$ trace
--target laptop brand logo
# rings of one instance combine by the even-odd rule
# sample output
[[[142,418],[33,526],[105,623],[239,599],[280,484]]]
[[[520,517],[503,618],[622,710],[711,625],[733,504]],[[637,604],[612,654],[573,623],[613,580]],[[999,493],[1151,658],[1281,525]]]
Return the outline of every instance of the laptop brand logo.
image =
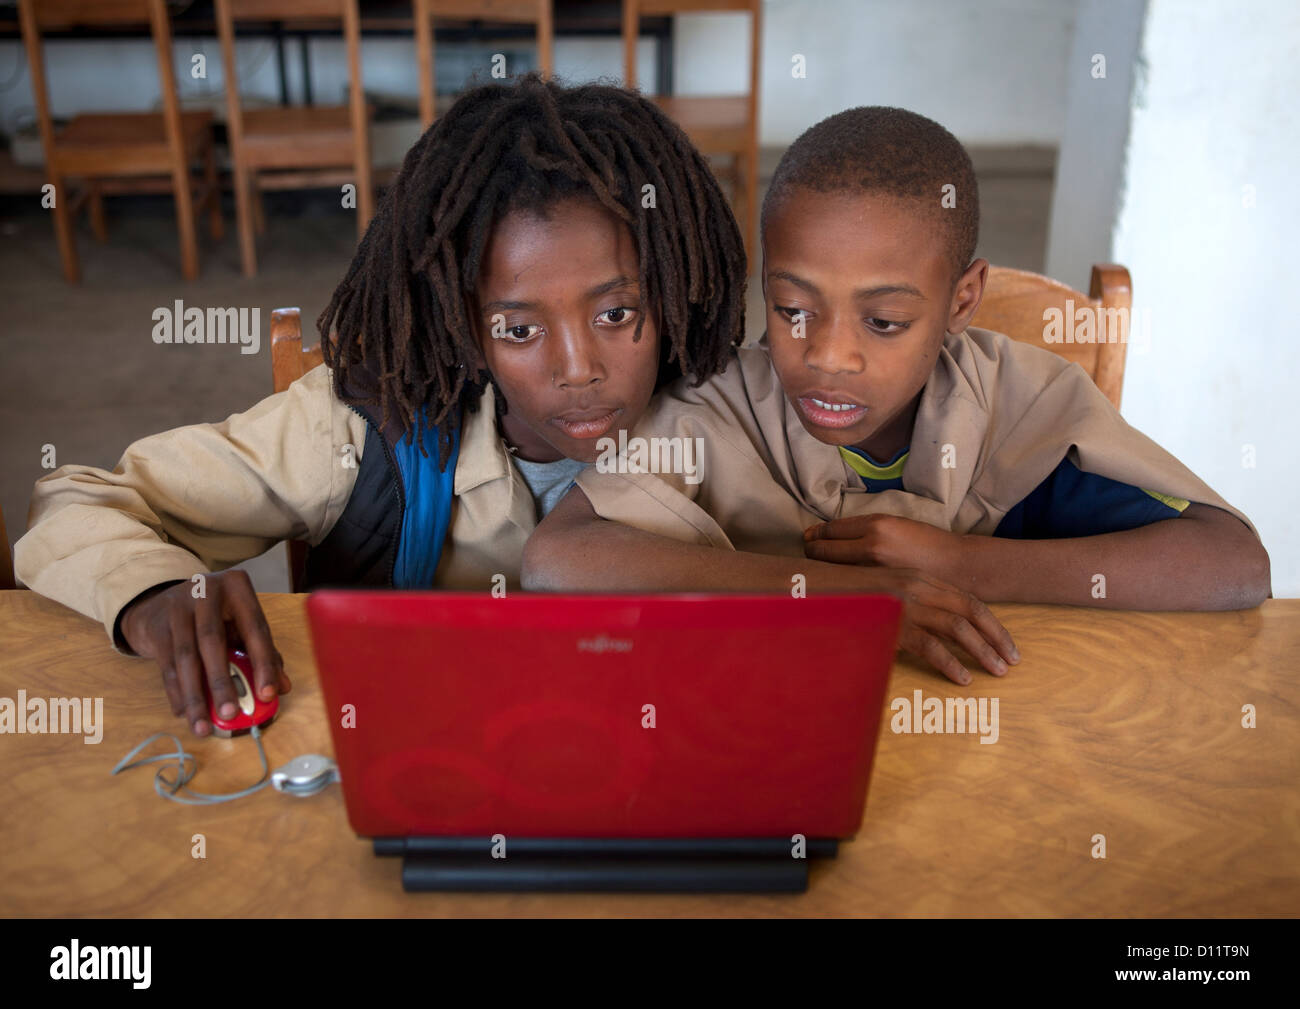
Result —
[[[582,652],[588,652],[600,654],[607,652],[628,652],[632,650],[633,644],[631,639],[612,638],[602,633],[597,638],[579,639],[577,643],[577,651]]]

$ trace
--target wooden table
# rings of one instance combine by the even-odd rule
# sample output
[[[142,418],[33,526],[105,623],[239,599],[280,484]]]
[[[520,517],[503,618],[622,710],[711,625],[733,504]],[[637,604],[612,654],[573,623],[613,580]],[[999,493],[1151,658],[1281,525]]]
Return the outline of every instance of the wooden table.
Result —
[[[268,789],[224,807],[184,808],[154,796],[150,771],[138,769],[112,779],[108,769],[137,742],[159,729],[178,733],[201,763],[194,788],[218,792],[243,786],[258,776],[255,748],[249,740],[196,740],[172,717],[153,664],[115,655],[98,625],[28,591],[0,592],[0,697],[103,696],[106,728],[98,746],[71,735],[0,735],[0,914],[7,916],[963,916],[1295,916],[1300,906],[1300,600],[1271,600],[1255,611],[1218,614],[1139,614],[1039,606],[994,607],[1021,647],[1023,662],[1002,681],[978,673],[970,694],[999,699],[999,739],[989,746],[973,735],[882,734],[863,830],[833,861],[814,864],[809,892],[795,896],[568,895],[406,895],[400,888],[398,860],[377,858],[348,828],[338,786],[310,799],[293,799]],[[295,686],[264,742],[273,767],[303,752],[332,752],[299,595],[264,595],[261,600]],[[958,696],[962,691],[919,667],[900,661],[888,696]],[[192,858],[193,835],[206,836],[206,859]],[[1246,704],[1255,706],[1257,728],[1241,726]],[[1105,834],[1106,858],[1092,857],[1096,834]]]

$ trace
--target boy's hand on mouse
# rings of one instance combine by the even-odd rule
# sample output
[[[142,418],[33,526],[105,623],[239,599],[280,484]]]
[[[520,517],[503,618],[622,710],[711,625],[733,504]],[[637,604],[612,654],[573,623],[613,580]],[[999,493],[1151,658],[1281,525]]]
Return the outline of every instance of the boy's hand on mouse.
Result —
[[[919,569],[947,582],[961,583],[960,568],[966,540],[963,535],[940,529],[922,522],[886,514],[874,514],[835,519],[809,527],[804,533],[805,554],[811,559],[829,562]]]
[[[1000,676],[1021,659],[1019,651],[1009,633],[981,600],[922,571],[891,568],[873,570],[861,587],[871,591],[886,592],[902,599],[904,606],[897,648],[928,664],[957,684],[969,685],[972,675],[951,651],[952,644],[958,645],[977,660],[991,675]]]
[[[204,596],[194,598],[189,580],[139,596],[125,609],[120,621],[121,634],[134,653],[157,661],[174,715],[184,715],[196,735],[207,736],[211,730],[208,707],[203,691],[204,678],[209,685],[214,706],[222,717],[233,717],[238,711],[237,697],[228,669],[228,627],[242,643],[254,669],[254,689],[264,701],[291,689],[281,655],[273,644],[269,628],[247,573],[239,569],[206,575]]]

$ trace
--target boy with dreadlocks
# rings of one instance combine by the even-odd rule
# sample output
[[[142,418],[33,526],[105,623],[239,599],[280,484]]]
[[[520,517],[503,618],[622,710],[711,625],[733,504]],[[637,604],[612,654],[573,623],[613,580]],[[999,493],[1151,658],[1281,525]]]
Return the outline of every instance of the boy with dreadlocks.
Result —
[[[1225,609],[1255,606],[1269,594],[1269,562],[1252,525],[1176,459],[1128,425],[1082,369],[1048,350],[969,326],[983,293],[989,263],[975,257],[979,210],[974,170],[962,145],[937,123],[904,110],[870,106],[837,114],[804,133],[783,156],[763,205],[763,282],[767,313],[766,346],[743,350],[725,373],[696,389],[678,385],[661,395],[636,430],[637,437],[703,437],[708,464],[699,483],[671,474],[585,472],[528,543],[525,586],[631,589],[790,589],[793,576],[805,577],[807,591],[858,588],[892,574],[913,615],[903,626],[901,646],[961,684],[971,677],[949,648],[959,644],[989,672],[1001,676],[1018,657],[1014,644],[981,603],[964,614],[942,603],[955,585],[984,600],[1056,603],[1142,609]]]
[[[114,471],[67,465],[36,483],[28,532],[16,546],[17,574],[30,587],[102,622],[119,650],[156,659],[173,709],[201,736],[210,732],[201,678],[208,680],[217,710],[234,713],[235,693],[226,670],[226,623],[232,623],[253,661],[257,692],[268,699],[289,685],[249,580],[242,571],[213,574],[290,538],[309,541],[307,583],[490,590],[503,577],[517,587],[523,544],[537,522],[597,451],[597,441],[634,425],[660,383],[685,372],[702,380],[723,366],[742,329],[745,259],[737,225],[703,157],[654,105],[633,92],[599,85],[568,88],[530,76],[512,84],[493,83],[468,92],[412,148],[318,324],[326,363],[243,414],[146,438],[130,446]]]

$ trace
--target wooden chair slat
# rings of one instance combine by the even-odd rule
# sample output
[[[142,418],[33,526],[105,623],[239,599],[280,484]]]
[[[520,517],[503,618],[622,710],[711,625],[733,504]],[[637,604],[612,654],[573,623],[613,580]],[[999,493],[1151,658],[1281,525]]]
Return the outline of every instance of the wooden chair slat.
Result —
[[[1000,332],[1018,341],[1043,347],[1083,367],[1116,408],[1120,408],[1132,294],[1130,274],[1125,267],[1113,264],[1100,264],[1093,266],[1089,294],[1085,294],[1055,280],[1032,272],[1004,267],[990,267],[984,296],[971,325]],[[1087,309],[1092,319],[1090,333],[1105,338],[1104,342],[1072,342],[1048,343],[1045,336],[1052,309],[1059,311],[1062,324],[1074,328],[1079,309]]]
[[[414,0],[414,13],[419,85],[419,109],[423,128],[428,129],[436,119],[435,61],[433,25],[435,21],[482,21],[492,23],[531,23],[536,25],[540,73],[548,78],[554,73],[554,25],[552,0]]]
[[[316,18],[337,21],[345,15],[345,7],[349,0],[228,0],[233,19],[259,21]]]
[[[146,25],[150,22],[149,0],[38,0],[34,5],[34,19],[41,29],[57,30],[86,26],[111,26]]]
[[[351,167],[350,183],[356,187],[357,240],[363,237],[375,207],[369,136],[370,109],[365,102],[360,59],[360,19],[356,0],[216,0],[217,25],[226,80],[227,120],[235,194],[242,271],[247,277],[256,275],[255,235],[261,231],[260,192],[266,188],[285,188],[286,178],[303,179],[303,188],[335,184],[340,167]],[[348,101],[345,105],[243,110],[239,94],[234,28],[237,21],[295,20],[321,19],[330,24],[342,23],[349,73]],[[267,170],[283,173],[275,183],[260,177]]]
[[[17,586],[12,562],[11,548],[8,540],[2,511],[0,511],[0,590],[13,589]]]
[[[218,238],[223,234],[210,113],[181,111],[173,67],[170,25],[164,0],[97,0],[93,3],[70,0],[19,0],[19,20],[32,79],[33,95],[49,181],[55,186],[54,225],[65,279],[76,284],[81,278],[74,231],[75,207],[88,206],[95,235],[101,242],[107,238],[101,179],[141,178],[142,191],[154,191],[158,177],[167,178],[176,203],[182,275],[189,280],[198,275],[197,214],[207,209],[211,234]],[[80,114],[57,132],[53,124],[45,72],[42,30],[77,25],[129,24],[148,23],[155,46],[163,108],[162,113]],[[73,179],[84,181],[89,200],[69,190]]]
[[[273,388],[276,393],[284,392],[293,382],[324,362],[321,346],[304,349],[302,345],[300,310],[294,306],[272,310],[270,327]],[[303,591],[308,544],[300,541],[288,541],[286,545],[287,559],[291,592]]]
[[[749,88],[744,96],[660,96],[655,99],[665,113],[677,123],[703,153],[733,158],[735,167],[731,174],[734,208],[751,270],[756,263],[757,229],[759,94],[762,6],[761,0],[623,0],[624,81],[630,87],[637,86],[637,42],[641,16],[720,11],[746,11],[751,15]]]

